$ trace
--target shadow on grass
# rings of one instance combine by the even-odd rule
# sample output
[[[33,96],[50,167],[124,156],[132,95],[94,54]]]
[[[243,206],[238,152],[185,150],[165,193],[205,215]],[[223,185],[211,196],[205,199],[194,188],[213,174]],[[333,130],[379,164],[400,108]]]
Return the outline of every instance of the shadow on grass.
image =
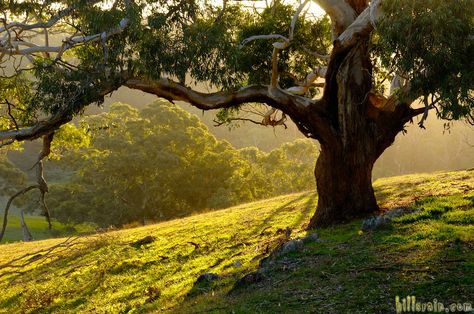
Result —
[[[443,216],[453,211],[460,211],[466,215],[470,214],[472,206],[468,208],[464,205],[452,206],[450,210],[445,209],[446,198],[434,198],[432,206],[443,208],[442,213],[420,221],[395,222],[382,229],[364,233],[360,231],[360,221],[330,228],[316,230],[320,235],[321,241],[306,244],[303,251],[290,253],[280,257],[271,264],[257,269],[262,275],[243,283],[236,274],[228,274],[232,279],[221,285],[214,283],[200,295],[188,296],[183,303],[172,309],[173,312],[186,313],[224,312],[251,313],[395,313],[395,296],[402,298],[413,295],[420,301],[432,303],[434,298],[445,304],[474,302],[474,224],[466,225],[465,220],[459,225],[449,224]]]
[[[102,235],[94,239],[88,239],[84,241],[79,241],[84,238],[69,238],[65,241],[47,248],[20,257],[1,265],[0,272],[2,283],[7,285],[20,284],[27,282],[33,282],[40,283],[56,276],[69,276],[71,272],[91,265],[87,264],[81,265],[80,260],[82,256],[89,254],[106,246],[110,243],[111,237]],[[40,289],[36,286],[28,286],[3,300],[0,299],[0,310],[16,308],[20,312],[34,312],[42,309],[46,309],[50,312],[58,308],[62,310],[75,308],[81,303],[85,302],[86,296],[91,295],[101,282],[101,271],[97,273],[81,284],[79,289],[70,292],[74,292],[74,298],[61,298],[61,302],[54,301],[59,295],[64,294],[65,287],[53,286],[46,286]],[[66,273],[59,273],[58,269],[71,264],[71,269]]]
[[[275,217],[279,215],[283,211],[287,210],[291,211],[295,210],[295,208],[291,206],[296,204],[304,199],[308,197],[308,193],[303,193],[303,194],[283,204],[274,210],[273,210],[271,214],[265,217],[265,218],[260,225],[258,225],[254,228],[254,232],[258,234],[262,233],[262,230],[269,226],[269,225]],[[306,208],[302,211],[306,212],[310,210],[310,208]],[[310,203],[308,201],[306,204]]]

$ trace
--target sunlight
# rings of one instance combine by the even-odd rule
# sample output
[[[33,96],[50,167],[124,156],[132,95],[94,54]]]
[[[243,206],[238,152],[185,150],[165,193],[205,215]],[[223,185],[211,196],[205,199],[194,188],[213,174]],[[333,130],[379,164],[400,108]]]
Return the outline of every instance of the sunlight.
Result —
[[[241,1],[231,0],[230,3],[241,3],[244,7],[248,8],[253,9],[253,8],[262,9],[271,4],[272,1],[265,0],[249,1]],[[312,0],[307,6],[307,12],[308,16],[313,18],[320,17],[326,13],[315,3]],[[292,4],[296,7],[303,1],[293,0],[285,0],[282,2]],[[213,0],[210,2],[218,4],[222,4],[222,0]]]

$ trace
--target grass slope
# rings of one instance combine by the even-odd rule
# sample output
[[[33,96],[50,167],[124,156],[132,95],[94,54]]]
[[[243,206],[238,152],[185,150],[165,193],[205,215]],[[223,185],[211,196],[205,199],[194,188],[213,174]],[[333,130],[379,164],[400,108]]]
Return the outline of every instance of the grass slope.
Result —
[[[90,232],[94,230],[93,226],[83,225],[78,225],[72,228],[55,221],[52,222],[53,226],[52,230],[48,230],[48,225],[44,217],[41,216],[25,215],[25,221],[32,235],[35,240],[40,240],[58,237],[62,237],[74,234]],[[8,224],[2,243],[6,243],[20,241],[23,239],[23,234],[21,226],[19,213],[15,212],[10,212],[8,219]]]
[[[303,252],[293,253],[279,259],[260,282],[231,290],[238,279],[258,268],[259,261],[283,241],[282,229],[290,226],[294,238],[306,235],[304,227],[315,208],[317,198],[312,192],[284,196],[140,228],[116,231],[85,237],[1,245],[0,261],[0,313],[143,313],[154,312],[187,313],[389,313],[394,312],[394,296],[416,295],[419,300],[431,301],[435,298],[442,302],[474,302],[474,206],[470,197],[474,196],[474,171],[457,172],[414,175],[378,180],[375,185],[379,201],[384,208],[402,205],[410,205],[423,208],[421,212],[400,217],[388,227],[372,232],[361,232],[359,220],[344,225],[312,231],[320,234],[321,242],[306,245]],[[194,286],[196,279],[204,272],[217,273],[223,278],[208,285]],[[142,245],[130,245],[147,236],[154,236],[154,242]]]

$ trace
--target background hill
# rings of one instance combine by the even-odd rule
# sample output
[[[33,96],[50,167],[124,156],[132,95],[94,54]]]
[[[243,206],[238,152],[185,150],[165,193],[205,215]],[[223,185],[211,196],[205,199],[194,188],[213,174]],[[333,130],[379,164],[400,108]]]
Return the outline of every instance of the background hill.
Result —
[[[317,196],[310,192],[284,196],[140,228],[116,231],[86,237],[54,239],[34,242],[2,245],[0,260],[0,313],[61,313],[74,312],[117,313],[170,312],[175,313],[283,313],[394,313],[395,296],[415,295],[419,301],[429,302],[435,299],[446,304],[474,301],[474,171],[458,171],[447,173],[424,174],[382,179],[374,183],[382,208],[409,205],[420,209],[414,213],[401,216],[385,227],[372,231],[361,231],[361,220],[331,228],[314,230],[318,235],[317,239],[305,245],[302,250],[282,255],[243,281],[238,279],[258,269],[260,261],[288,239],[306,236],[304,228],[315,207]],[[205,273],[216,273],[220,279],[196,284],[198,277]]]
[[[456,170],[473,167],[474,153],[474,128],[464,122],[451,122],[446,129],[446,121],[437,120],[434,112],[425,123],[427,130],[420,129],[415,122],[407,127],[407,133],[397,136],[395,143],[383,153],[375,165],[373,174],[375,178],[421,172]],[[191,113],[196,114],[217,138],[227,141],[237,148],[250,147],[254,146],[268,152],[284,143],[290,142],[303,137],[291,121],[287,122],[288,129],[257,126],[251,123],[241,123],[240,127],[214,126],[215,111],[204,112],[184,103],[177,102],[181,107]],[[103,108],[91,107],[87,109],[86,114],[94,114],[108,110],[111,104],[118,101],[130,104],[138,109],[143,109],[146,105],[156,101],[157,97],[138,91],[122,88],[106,99]],[[40,147],[40,143],[26,143],[26,150],[22,153],[10,153],[8,158],[24,171],[28,170],[34,162]],[[50,167],[47,176],[54,180],[57,176],[61,177],[62,173]],[[201,86],[201,90],[205,90],[205,86]]]

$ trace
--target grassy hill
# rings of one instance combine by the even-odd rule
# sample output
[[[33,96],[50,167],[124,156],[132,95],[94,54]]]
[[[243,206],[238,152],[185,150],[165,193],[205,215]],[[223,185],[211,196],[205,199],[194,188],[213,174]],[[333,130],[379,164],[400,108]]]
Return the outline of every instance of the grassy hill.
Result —
[[[75,226],[73,228],[62,224],[56,221],[53,221],[53,229],[49,231],[48,225],[44,217],[32,215],[25,215],[25,220],[27,225],[35,240],[47,239],[57,237],[62,237],[75,234],[86,233],[91,233],[95,228],[84,224]],[[8,224],[4,237],[1,243],[5,243],[19,241],[23,239],[23,235],[20,221],[20,217],[18,212],[13,211],[9,213]]]
[[[141,313],[156,312],[187,313],[394,313],[395,296],[415,295],[421,301],[437,300],[447,305],[453,302],[474,302],[474,203],[474,170],[456,172],[412,175],[378,180],[375,184],[379,202],[384,209],[405,205],[422,208],[419,212],[398,217],[389,225],[376,231],[362,232],[360,220],[340,226],[310,231],[318,233],[320,240],[305,245],[304,250],[279,257],[253,282],[235,284],[239,279],[259,268],[259,261],[285,241],[285,228],[292,228],[291,238],[306,236],[304,228],[316,205],[317,196],[310,192],[284,196],[140,228],[121,230],[85,237],[54,239],[32,242],[1,245],[0,266],[0,313]],[[211,282],[195,283],[200,274],[214,272],[221,278]]]

